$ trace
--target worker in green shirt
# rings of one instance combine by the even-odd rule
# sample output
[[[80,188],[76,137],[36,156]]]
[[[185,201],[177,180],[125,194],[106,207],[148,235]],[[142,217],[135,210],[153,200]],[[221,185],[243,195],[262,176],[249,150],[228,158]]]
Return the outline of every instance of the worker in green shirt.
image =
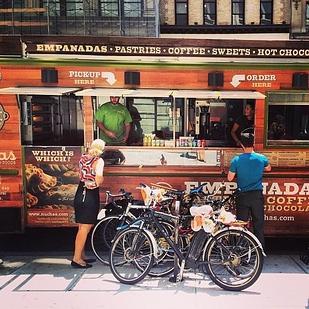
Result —
[[[107,145],[126,145],[130,130],[132,119],[130,114],[126,107],[119,102],[120,97],[116,96],[110,96],[110,102],[105,103],[99,107],[95,114],[95,118],[100,129],[100,138],[105,141]]]

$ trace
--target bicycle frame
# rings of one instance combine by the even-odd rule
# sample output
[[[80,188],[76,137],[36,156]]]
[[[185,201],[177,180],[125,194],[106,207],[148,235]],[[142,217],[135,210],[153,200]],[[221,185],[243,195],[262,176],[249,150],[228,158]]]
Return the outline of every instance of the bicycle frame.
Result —
[[[148,211],[146,215],[146,216],[139,218],[129,226],[132,227],[136,227],[145,231],[149,231],[145,227],[145,223],[150,222],[156,227],[157,227],[161,235],[167,242],[171,247],[181,261],[185,259],[185,257],[174,242],[173,242],[165,229],[160,222],[158,218],[158,217],[162,218],[166,218],[171,221],[176,221],[180,219],[178,217],[173,215],[160,212],[156,212],[148,207]],[[157,249],[157,244],[154,238],[153,246]],[[147,215],[151,215],[149,216],[147,218]]]

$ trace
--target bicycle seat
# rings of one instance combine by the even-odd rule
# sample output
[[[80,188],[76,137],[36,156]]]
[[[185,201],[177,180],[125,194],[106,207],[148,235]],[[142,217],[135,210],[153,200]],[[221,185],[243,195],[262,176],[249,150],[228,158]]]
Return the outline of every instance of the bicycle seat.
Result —
[[[249,221],[235,220],[237,221],[232,222],[229,224],[227,225],[234,227],[243,227],[248,225],[249,223]]]

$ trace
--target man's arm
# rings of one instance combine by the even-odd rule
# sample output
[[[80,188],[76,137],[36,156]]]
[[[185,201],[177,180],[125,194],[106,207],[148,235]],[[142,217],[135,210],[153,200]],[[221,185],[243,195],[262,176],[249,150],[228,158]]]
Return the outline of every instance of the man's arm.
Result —
[[[103,123],[104,122],[101,122],[97,120],[97,125],[100,129],[101,130],[102,130],[105,135],[113,139],[117,137],[116,136],[115,133],[106,129]]]
[[[227,177],[228,181],[232,181],[235,177],[236,173],[229,171]]]
[[[126,142],[129,136],[131,125],[131,123],[125,123],[124,126],[125,131],[124,136],[124,141]]]
[[[239,139],[238,138],[236,133],[239,128],[240,127],[238,123],[235,122],[233,125],[233,126],[231,130],[231,135],[237,146],[240,146],[241,144]]]
[[[266,172],[270,172],[271,170],[271,166],[269,163],[266,167],[265,165],[264,171]]]

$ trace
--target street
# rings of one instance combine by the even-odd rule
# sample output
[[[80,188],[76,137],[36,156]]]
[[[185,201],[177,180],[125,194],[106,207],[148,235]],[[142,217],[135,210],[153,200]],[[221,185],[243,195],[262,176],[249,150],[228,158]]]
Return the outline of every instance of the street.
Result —
[[[0,298],[2,303],[1,307],[13,309],[70,308],[75,309],[89,307],[94,308],[118,308],[122,306],[129,308],[170,308],[187,307],[202,308],[206,307],[231,308],[300,308],[309,308],[309,266],[301,261],[299,255],[307,244],[307,239],[266,238],[266,243],[268,247],[262,274],[254,285],[241,292],[233,292],[225,291],[215,285],[206,275],[185,271],[183,281],[176,283],[169,282],[169,277],[157,278],[147,277],[136,285],[122,285],[113,276],[108,266],[103,265],[98,261],[94,263],[92,268],[86,270],[74,269],[70,265],[75,234],[75,229],[28,229],[24,234],[16,235],[0,235],[1,250],[0,257],[5,261],[0,267]],[[92,257],[92,251],[87,243],[88,255]]]
[[[183,281],[176,283],[169,282],[169,277],[159,278],[146,277],[143,281],[135,285],[125,285],[118,283],[111,273],[108,266],[104,266],[97,261],[92,268],[85,270],[70,268],[70,257],[60,252],[50,252],[38,256],[24,255],[4,256],[4,263],[0,268],[0,296],[2,308],[21,309],[84,308],[88,306],[92,308],[118,308],[122,306],[129,308],[177,308],[181,307],[200,308],[275,308],[309,308],[309,266],[301,262],[298,255],[270,255],[266,257],[263,271],[257,282],[249,288],[241,292],[233,292],[225,291],[218,287],[205,275],[185,271]]]

